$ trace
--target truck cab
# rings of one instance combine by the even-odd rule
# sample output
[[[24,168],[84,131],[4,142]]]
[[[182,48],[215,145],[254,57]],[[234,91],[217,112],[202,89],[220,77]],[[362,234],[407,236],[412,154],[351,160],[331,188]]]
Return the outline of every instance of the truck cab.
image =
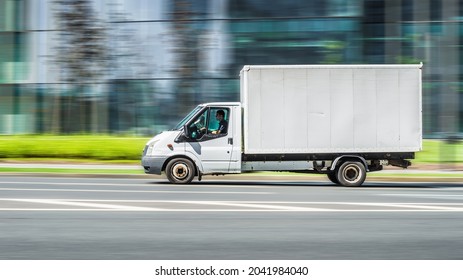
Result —
[[[171,130],[162,133],[156,136],[148,142],[143,152],[142,163],[146,174],[159,174],[165,172],[169,180],[174,183],[189,183],[197,175],[200,179],[202,175],[211,174],[241,173],[241,105],[238,101],[228,103],[212,103],[200,104],[195,108]],[[219,120],[223,113],[223,121]]]

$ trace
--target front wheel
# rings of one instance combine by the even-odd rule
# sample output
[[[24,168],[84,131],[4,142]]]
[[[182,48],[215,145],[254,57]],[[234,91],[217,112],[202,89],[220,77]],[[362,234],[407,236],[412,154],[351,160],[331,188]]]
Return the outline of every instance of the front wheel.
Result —
[[[337,178],[340,184],[347,187],[354,187],[362,185],[364,183],[366,176],[366,171],[365,167],[362,163],[353,161],[347,161],[342,164],[337,171]]]
[[[174,184],[186,184],[190,183],[193,179],[195,175],[195,170],[194,165],[189,159],[181,158],[171,160],[166,167],[166,174],[169,181]]]

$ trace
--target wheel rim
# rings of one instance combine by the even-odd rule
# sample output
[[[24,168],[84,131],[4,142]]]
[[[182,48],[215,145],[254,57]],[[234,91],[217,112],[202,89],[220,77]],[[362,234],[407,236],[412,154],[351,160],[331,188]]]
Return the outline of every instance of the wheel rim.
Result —
[[[189,173],[189,169],[187,165],[185,163],[181,162],[174,165],[172,169],[172,174],[176,179],[181,180],[186,179]]]
[[[343,175],[343,176],[345,179],[347,181],[351,183],[357,183],[361,178],[361,171],[356,165],[352,164],[350,164],[344,168]]]

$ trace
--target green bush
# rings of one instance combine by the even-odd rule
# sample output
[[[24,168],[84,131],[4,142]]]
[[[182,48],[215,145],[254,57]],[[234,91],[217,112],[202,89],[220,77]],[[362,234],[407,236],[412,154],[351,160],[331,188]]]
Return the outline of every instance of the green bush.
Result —
[[[423,150],[417,153],[416,154],[416,158],[412,161],[415,163],[429,163],[452,162],[463,162],[463,141],[456,143],[450,144],[444,141],[436,140],[423,140]]]
[[[57,136],[28,135],[24,136],[0,136],[0,158],[48,158],[71,159],[113,160],[139,160],[144,147],[149,138],[127,137],[101,136],[86,135],[70,136]]]

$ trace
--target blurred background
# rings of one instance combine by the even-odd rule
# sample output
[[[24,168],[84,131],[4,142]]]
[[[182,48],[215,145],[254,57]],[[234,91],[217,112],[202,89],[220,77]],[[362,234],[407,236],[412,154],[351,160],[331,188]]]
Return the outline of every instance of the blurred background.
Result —
[[[457,139],[463,130],[463,41],[463,0],[284,0],[279,1],[249,0],[0,0],[0,134],[67,134],[78,133],[152,135],[170,127],[198,103],[220,101],[239,101],[239,71],[245,64],[343,64],[424,63],[423,80],[423,137]]]

